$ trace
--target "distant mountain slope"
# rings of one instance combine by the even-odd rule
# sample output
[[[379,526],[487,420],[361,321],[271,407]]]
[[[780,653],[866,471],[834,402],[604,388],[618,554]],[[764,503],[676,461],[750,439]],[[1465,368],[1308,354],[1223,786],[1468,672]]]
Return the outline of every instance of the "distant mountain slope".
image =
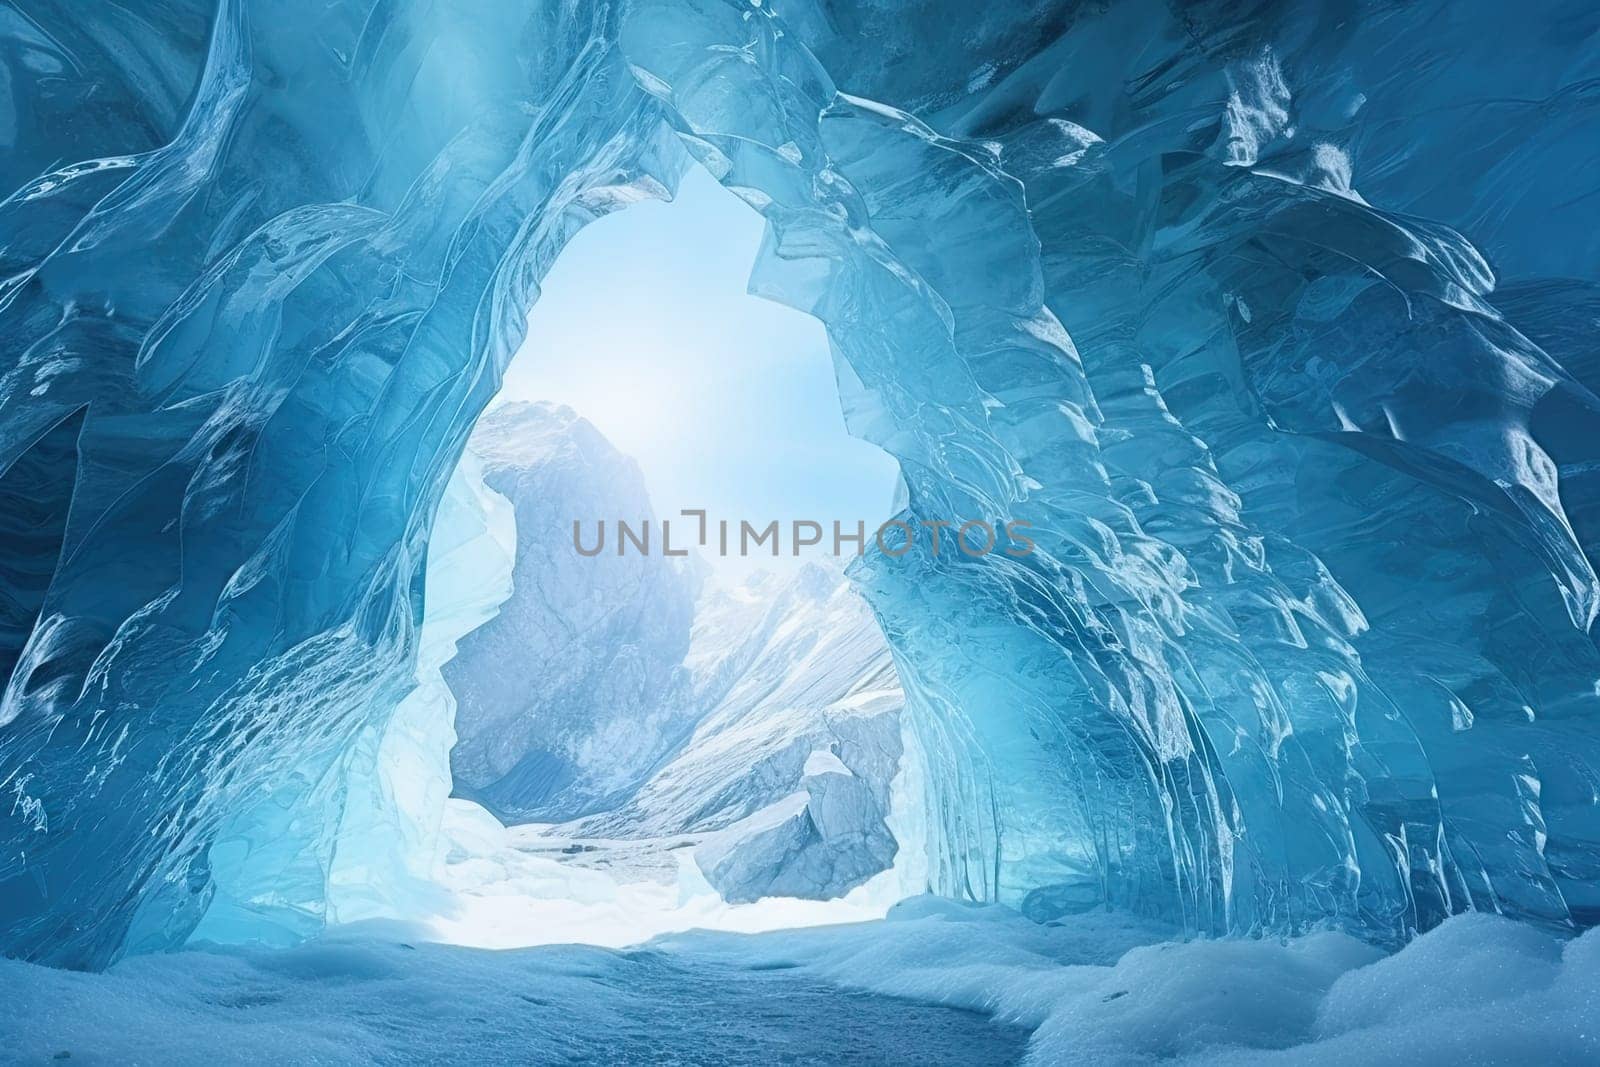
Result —
[[[656,555],[578,554],[572,543],[572,522],[581,519],[590,544],[597,520],[653,518],[641,472],[589,423],[566,407],[518,402],[487,414],[470,443],[488,486],[511,501],[517,523],[513,592],[494,619],[464,638],[442,674],[458,701],[451,765],[455,795],[478,802],[508,824],[555,823],[556,838],[626,840],[628,855],[689,843],[705,878],[731,903],[778,895],[826,900],[843,894],[892,864],[899,847],[888,827],[891,783],[900,764],[902,693],[877,622],[838,568],[809,563],[787,578],[761,574],[732,590],[704,581],[705,564]]]
[[[707,834],[696,846],[696,859],[707,879],[731,902],[774,896],[826,898],[842,894],[891,864],[899,847],[887,826],[890,785],[903,754],[899,719],[904,700],[885,642],[869,610],[840,573],[809,564],[788,582],[760,578],[730,592],[710,591],[701,601],[689,657],[697,697],[711,708],[686,744],[619,807],[581,821],[584,836],[625,837]]]

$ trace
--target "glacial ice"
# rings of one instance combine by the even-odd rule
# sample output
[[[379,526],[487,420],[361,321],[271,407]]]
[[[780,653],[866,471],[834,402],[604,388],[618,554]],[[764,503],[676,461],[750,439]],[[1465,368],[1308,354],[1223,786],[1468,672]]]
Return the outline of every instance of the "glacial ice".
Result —
[[[431,535],[425,579],[427,606],[420,633],[416,685],[387,720],[373,724],[356,749],[327,878],[327,920],[343,924],[369,919],[416,915],[438,904],[437,870],[442,851],[448,847],[448,799],[451,789],[450,757],[456,745],[456,696],[444,679],[443,668],[457,655],[459,642],[485,624],[512,597],[517,522],[512,504],[488,486],[478,456],[465,454],[448,484]],[[191,939],[229,941],[207,929],[218,910],[216,900]]]
[[[890,643],[933,794],[933,888],[1048,916],[1085,896],[1195,932],[1294,932],[1327,919],[1372,941],[1395,942],[1476,909],[1570,931],[1600,917],[1600,763],[1594,313],[1598,301],[1600,13],[1587,0],[1261,5],[889,3],[885,0],[637,0],[614,5],[153,0],[0,7],[0,538],[0,663],[10,671],[0,703],[0,946],[14,956],[85,967],[184,942],[212,903],[270,887],[261,929],[297,930],[321,916],[358,754],[414,691],[431,530],[455,462],[517,344],[540,278],[571,232],[596,215],[669,190],[693,159],[767,217],[768,237],[751,286],[828,324],[849,427],[901,461],[909,517],[1029,521],[1040,549],[1027,560],[868,556],[854,572]]]

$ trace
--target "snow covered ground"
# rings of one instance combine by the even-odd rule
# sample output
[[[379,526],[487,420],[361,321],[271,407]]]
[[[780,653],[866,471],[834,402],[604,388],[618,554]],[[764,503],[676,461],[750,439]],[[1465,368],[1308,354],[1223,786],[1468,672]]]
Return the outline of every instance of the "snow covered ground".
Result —
[[[137,1064],[257,1063],[932,1063],[1243,1064],[1600,1063],[1600,932],[1566,942],[1494,915],[1459,915],[1390,957],[1342,934],[1324,932],[1293,940],[1168,941],[1160,929],[1108,914],[1085,915],[1045,927],[1005,910],[917,897],[900,905],[884,921],[753,935],[697,932],[669,936],[632,951],[563,945],[502,952],[424,943],[399,926],[350,927],[293,950],[205,949],[128,959],[103,975],[0,961],[0,1028],[8,1061]]]
[[[775,897],[730,905],[703,876],[694,857],[695,835],[637,840],[572,839],[566,836],[545,836],[544,826],[503,827],[491,814],[470,802],[454,799],[448,803],[442,830],[443,850],[432,880],[433,894],[414,898],[404,916],[424,938],[461,945],[502,949],[574,942],[613,947],[637,945],[661,934],[699,929],[748,933],[877,919],[924,882],[917,854],[908,849],[897,864],[842,897],[828,901]]]
[[[1159,930],[1109,914],[1082,915],[1051,925],[1036,925],[1001,907],[972,908],[926,896],[900,904],[886,921],[867,926],[791,931],[749,940],[709,934],[684,935],[661,943],[671,950],[772,965],[795,964],[807,975],[877,993],[977,1010],[1033,1030],[1028,1059],[1035,1064],[1253,1063],[1410,1065],[1419,1063],[1592,1064],[1600,1061],[1600,931],[1566,942],[1522,924],[1488,914],[1458,915],[1389,956],[1344,934],[1322,932],[1291,940],[1168,941]]]

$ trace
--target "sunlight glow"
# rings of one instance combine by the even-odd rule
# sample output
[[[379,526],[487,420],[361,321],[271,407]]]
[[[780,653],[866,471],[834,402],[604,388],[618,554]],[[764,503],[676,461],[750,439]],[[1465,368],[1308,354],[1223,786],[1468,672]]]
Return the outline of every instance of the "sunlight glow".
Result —
[[[762,219],[698,167],[692,169],[672,203],[645,202],[592,223],[574,238],[546,278],[523,348],[512,363],[498,401],[545,400],[568,404],[641,465],[658,516],[696,507],[733,520],[865,520],[871,528],[888,517],[899,468],[879,448],[847,435],[825,329],[811,316],[747,293],[747,280],[762,236]]]

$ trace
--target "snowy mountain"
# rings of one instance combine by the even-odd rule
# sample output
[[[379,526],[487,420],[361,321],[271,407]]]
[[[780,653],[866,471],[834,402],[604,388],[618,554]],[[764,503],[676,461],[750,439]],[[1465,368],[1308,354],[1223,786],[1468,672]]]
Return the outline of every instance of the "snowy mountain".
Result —
[[[891,866],[900,848],[889,828],[891,783],[901,764],[901,691],[879,625],[838,568],[810,563],[786,578],[762,573],[732,588],[705,581],[700,561],[608,552],[590,558],[573,551],[570,523],[653,516],[639,467],[569,407],[513,402],[486,415],[469,445],[487,485],[511,503],[517,530],[512,592],[492,620],[465,637],[442,675],[459,703],[451,771],[457,796],[478,802],[508,824],[538,822],[532,848],[567,856],[571,841],[585,841],[577,862],[672,867],[668,850],[692,844],[698,868],[727,902],[777,896],[830,900]]]
[[[899,848],[889,828],[890,786],[902,759],[900,687],[878,624],[838,568],[811,563],[785,578],[762,573],[731,589],[703,580],[704,563],[654,555],[578,554],[571,543],[573,521],[653,516],[640,469],[571,409],[545,404],[517,403],[500,407],[484,418],[470,445],[487,486],[507,499],[515,513],[516,549],[511,595],[491,621],[465,637],[442,673],[458,703],[451,763],[455,796],[479,802],[507,824],[558,824],[538,841],[564,855],[567,840],[629,842],[619,851],[594,845],[611,861],[672,866],[660,851],[689,844],[705,878],[731,903],[773,896],[827,899],[840,896],[891,865]]]
[[[706,877],[730,903],[774,896],[824,899],[841,895],[892,864],[899,846],[889,829],[890,787],[904,754],[899,721],[904,700],[887,647],[872,614],[839,571],[810,563],[786,582],[763,574],[732,590],[712,588],[701,598],[688,659],[697,701],[709,710],[686,743],[618,808],[581,820],[569,830],[576,837],[631,838],[695,834],[695,859]]]
[[[489,487],[512,501],[517,531],[513,594],[493,620],[461,640],[458,654],[442,671],[457,700],[457,744],[450,759],[456,795],[476,800],[508,822],[566,819],[593,811],[632,788],[684,738],[696,718],[684,665],[700,579],[683,561],[638,554],[582,556],[572,548],[572,523],[653,516],[639,467],[569,408],[540,403],[512,403],[486,414],[470,442]]]

